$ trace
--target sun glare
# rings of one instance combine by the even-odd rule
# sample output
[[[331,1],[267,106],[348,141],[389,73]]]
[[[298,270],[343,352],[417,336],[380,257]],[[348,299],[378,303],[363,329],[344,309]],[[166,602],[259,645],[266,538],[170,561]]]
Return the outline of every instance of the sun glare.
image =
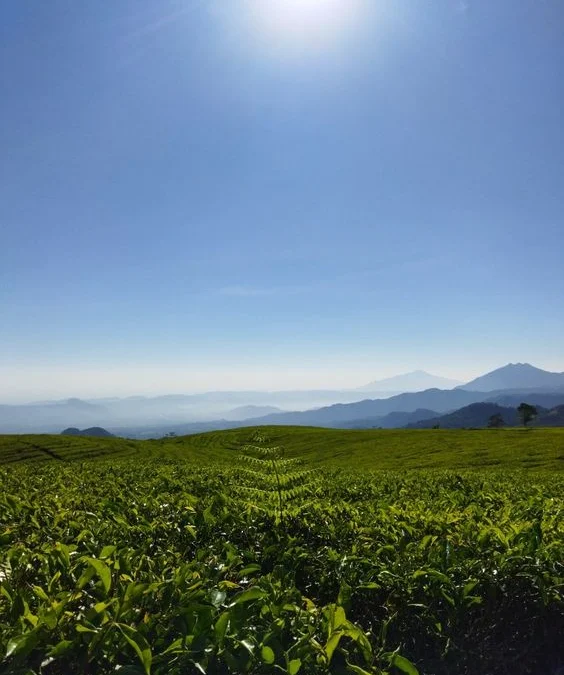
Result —
[[[359,17],[361,0],[250,0],[248,5],[255,28],[265,38],[274,42],[273,46],[293,47],[305,48],[313,50],[327,46],[348,33]]]

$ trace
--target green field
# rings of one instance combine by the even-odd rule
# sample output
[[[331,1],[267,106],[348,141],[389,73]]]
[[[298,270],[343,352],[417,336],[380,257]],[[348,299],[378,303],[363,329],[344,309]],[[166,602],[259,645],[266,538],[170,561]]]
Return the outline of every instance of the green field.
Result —
[[[479,430],[347,430],[300,427],[260,427],[261,432],[267,435],[275,445],[283,445],[288,457],[298,457],[307,463],[363,469],[395,469],[440,468],[458,469],[490,467],[559,470],[564,469],[564,428]],[[245,428],[149,441],[50,435],[0,436],[0,464],[28,461],[101,459],[108,456],[113,458],[162,457],[212,462],[230,462],[233,455],[252,433],[254,429]]]
[[[289,673],[473,675],[556,675],[564,665],[564,432],[558,429],[464,431],[404,430],[339,431],[310,428],[273,427],[227,431],[153,441],[33,435],[0,437],[0,673],[60,675],[64,673],[175,673]]]

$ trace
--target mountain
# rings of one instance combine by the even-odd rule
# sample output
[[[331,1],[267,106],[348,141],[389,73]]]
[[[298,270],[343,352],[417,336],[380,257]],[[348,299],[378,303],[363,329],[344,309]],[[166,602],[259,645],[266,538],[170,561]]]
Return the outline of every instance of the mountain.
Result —
[[[564,404],[564,388],[561,393],[545,393],[534,390],[527,390],[514,393],[508,393],[504,392],[493,396],[487,396],[486,401],[493,402],[506,407],[517,407],[523,401],[535,406],[550,409]]]
[[[0,405],[0,433],[15,433],[36,432],[55,433],[70,422],[81,425],[88,425],[101,424],[105,420],[111,420],[110,414],[105,406],[88,402],[80,399],[72,398],[67,400],[23,405]]]
[[[343,422],[379,417],[398,412],[412,412],[422,408],[439,412],[447,412],[484,399],[484,395],[479,392],[470,392],[459,389],[448,390],[430,389],[426,391],[401,394],[384,399],[367,399],[359,402],[346,404],[337,404],[309,411],[280,413],[248,420],[249,424],[299,425],[310,426],[338,426]]]
[[[408,428],[431,428],[438,426],[441,428],[453,428],[486,427],[491,416],[497,414],[501,415],[506,425],[511,426],[515,426],[518,422],[516,409],[500,406],[494,403],[482,402],[477,402],[464,407],[451,413],[424,420],[408,425]]]
[[[266,415],[282,412],[280,408],[272,406],[246,405],[248,406],[239,406],[227,412],[223,417],[227,420],[239,421]]]
[[[404,374],[374,381],[357,389],[360,391],[381,392],[391,391],[392,392],[415,392],[422,391],[433,388],[446,389],[451,389],[463,383],[459,381],[434,375],[422,370],[418,370]]]
[[[547,411],[542,413],[538,416],[534,422],[538,426],[553,426],[564,427],[564,405],[559,405]]]
[[[491,416],[496,414],[500,414],[507,426],[517,426],[521,424],[517,411],[517,407],[506,407],[490,402],[481,402],[467,406],[448,414],[431,418],[408,424],[408,428],[431,428],[435,426],[442,428],[453,428],[486,427]],[[537,405],[538,416],[530,424],[542,427],[548,426],[559,427],[564,426],[564,405],[559,405],[549,410]]]
[[[423,409],[419,409],[413,412],[393,412],[381,417],[377,417],[346,421],[340,424],[339,428],[355,429],[378,428],[388,429],[393,428],[401,428],[413,423],[433,417],[438,417],[435,411]]]
[[[535,367],[527,363],[510,363],[462,385],[457,388],[472,391],[479,391],[484,392],[507,389],[541,389],[545,390],[564,389],[564,373],[549,372]]]
[[[138,396],[84,400],[74,398],[62,401],[44,401],[25,404],[0,404],[0,433],[56,433],[70,425],[80,428],[98,426],[110,429],[124,428],[141,430],[144,426],[147,430],[162,427],[165,433],[171,430],[172,425],[214,423],[218,420],[233,420],[270,414],[284,410],[307,410],[338,403],[349,403],[366,398],[366,394],[352,390],[305,390],[301,391],[231,391],[167,395],[150,397]],[[245,410],[248,405],[258,408]],[[382,399],[390,394],[382,393]]]
[[[114,435],[104,429],[100,427],[93,427],[81,430],[77,429],[79,428],[70,427],[61,432],[61,435],[79,436],[100,437],[114,437]]]

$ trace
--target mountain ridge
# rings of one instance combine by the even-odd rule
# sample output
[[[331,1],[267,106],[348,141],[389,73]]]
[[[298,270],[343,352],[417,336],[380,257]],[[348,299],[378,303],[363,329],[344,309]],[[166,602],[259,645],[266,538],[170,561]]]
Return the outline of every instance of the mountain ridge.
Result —
[[[478,377],[456,388],[459,389],[484,392],[505,389],[529,389],[536,388],[541,389],[564,388],[564,373],[548,371],[535,367],[528,363],[510,363]]]
[[[424,390],[434,388],[449,389],[464,384],[460,381],[431,374],[423,370],[416,370],[407,373],[394,376],[373,381],[358,388],[357,391],[376,392],[383,392],[388,391],[400,393],[406,393]]]

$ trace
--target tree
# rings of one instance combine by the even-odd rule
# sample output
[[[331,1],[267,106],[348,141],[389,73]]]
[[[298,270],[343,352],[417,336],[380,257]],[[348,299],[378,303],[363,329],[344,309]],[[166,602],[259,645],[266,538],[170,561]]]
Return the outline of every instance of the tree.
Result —
[[[489,418],[488,423],[488,428],[499,428],[505,426],[505,422],[501,414],[499,413],[495,413]]]
[[[537,416],[538,412],[536,407],[523,402],[518,406],[517,411],[518,415],[524,427]]]

